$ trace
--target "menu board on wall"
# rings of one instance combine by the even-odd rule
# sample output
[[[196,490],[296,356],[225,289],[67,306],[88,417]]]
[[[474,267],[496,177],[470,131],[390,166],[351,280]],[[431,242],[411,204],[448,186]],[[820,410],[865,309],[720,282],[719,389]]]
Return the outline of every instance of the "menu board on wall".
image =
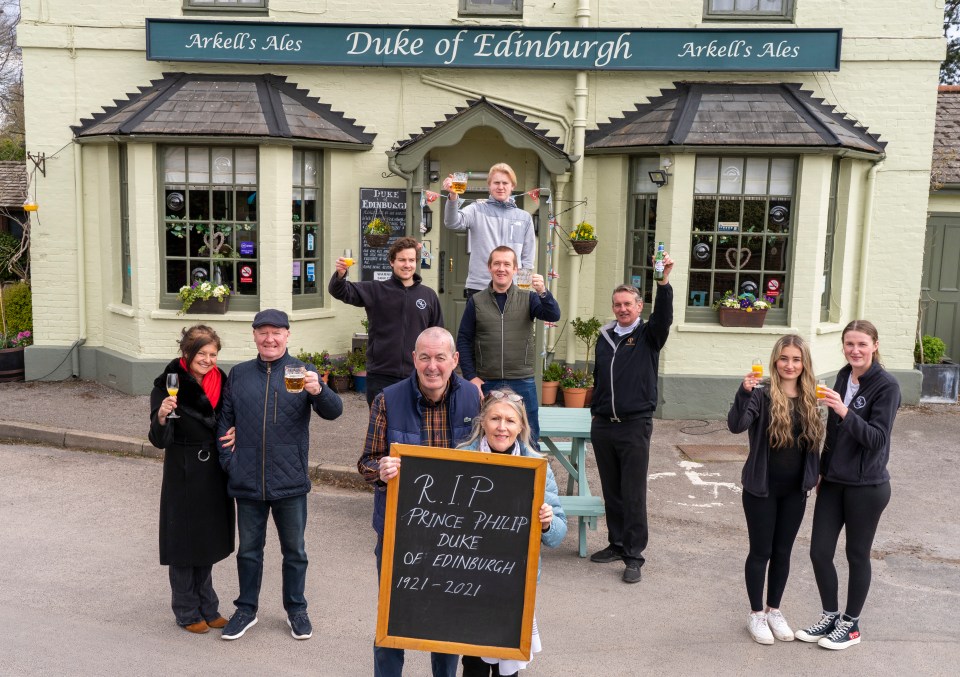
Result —
[[[360,221],[359,225],[361,249],[360,263],[361,267],[360,279],[364,281],[379,281],[389,279],[392,273],[387,256],[389,248],[397,238],[404,236],[407,212],[406,189],[360,188]],[[380,217],[390,223],[392,230],[389,242],[384,247],[370,247],[363,237],[363,231],[366,225],[376,217]]]

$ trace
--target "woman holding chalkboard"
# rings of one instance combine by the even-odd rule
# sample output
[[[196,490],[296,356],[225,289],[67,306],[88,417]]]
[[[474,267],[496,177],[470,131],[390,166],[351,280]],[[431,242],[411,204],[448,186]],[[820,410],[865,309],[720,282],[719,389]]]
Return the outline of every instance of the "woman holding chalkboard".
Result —
[[[508,389],[492,390],[484,400],[479,415],[474,418],[472,434],[460,448],[483,452],[537,457],[537,453],[529,449],[530,427],[521,396]],[[565,515],[559,501],[557,484],[549,464],[547,468],[544,502],[539,511],[539,519],[541,526],[541,543],[547,547],[557,547],[565,536],[567,528]],[[463,677],[505,677],[516,674],[527,666],[529,661],[463,656]],[[531,654],[541,652],[541,645],[536,621],[534,617]]]

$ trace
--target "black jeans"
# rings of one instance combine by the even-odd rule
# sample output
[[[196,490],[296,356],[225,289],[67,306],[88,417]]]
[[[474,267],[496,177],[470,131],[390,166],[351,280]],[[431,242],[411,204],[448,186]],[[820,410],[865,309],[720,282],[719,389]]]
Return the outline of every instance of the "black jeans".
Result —
[[[406,377],[397,377],[388,375],[371,373],[368,372],[366,387],[366,396],[368,407],[372,407],[373,402],[376,397],[383,389],[404,379]]]
[[[485,663],[480,657],[464,655],[462,659],[463,670],[462,677],[510,677],[519,674],[515,672],[510,675],[504,675],[499,672],[498,665]]]
[[[171,605],[178,625],[182,627],[196,623],[202,620],[213,621],[219,617],[219,600],[212,584],[212,565],[200,566],[189,566],[169,565],[169,575],[172,597]]]
[[[763,499],[744,490],[742,500],[749,536],[749,552],[745,564],[745,578],[747,591],[752,611],[759,612],[764,611],[763,598],[764,583],[767,582],[767,607],[779,608],[789,574],[791,552],[804,515],[807,494],[799,489],[781,496],[771,495]]]
[[[624,562],[637,562],[642,565],[645,560],[642,554],[648,544],[647,495],[647,477],[649,462],[649,445],[653,426],[651,417],[641,418],[621,423],[615,423],[601,417],[595,417],[591,427],[591,437],[600,478],[605,506],[609,542],[614,548],[622,549]]]
[[[871,580],[870,552],[880,518],[891,497],[891,489],[889,481],[879,485],[851,486],[821,480],[813,518],[810,555],[823,609],[827,611],[839,610],[837,571],[833,561],[841,529],[846,528],[846,556],[849,568],[847,601],[845,611],[847,617],[858,618],[865,603]]]

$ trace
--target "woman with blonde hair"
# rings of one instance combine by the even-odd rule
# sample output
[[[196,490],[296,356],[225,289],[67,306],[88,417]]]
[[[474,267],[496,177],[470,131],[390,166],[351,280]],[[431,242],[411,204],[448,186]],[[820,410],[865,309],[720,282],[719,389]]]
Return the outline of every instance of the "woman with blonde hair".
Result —
[[[816,380],[807,343],[798,335],[785,335],[776,342],[771,353],[769,387],[759,387],[759,379],[751,373],[745,376],[728,415],[728,427],[733,434],[748,430],[749,453],[742,472],[742,499],[749,537],[749,551],[745,565],[745,579],[751,610],[748,620],[748,630],[752,639],[761,644],[772,645],[775,639],[792,642],[794,634],[779,608],[789,573],[791,551],[803,518],[808,493],[817,485],[818,452],[824,437],[824,427],[816,399]],[[766,605],[762,604],[765,580],[767,585]]]

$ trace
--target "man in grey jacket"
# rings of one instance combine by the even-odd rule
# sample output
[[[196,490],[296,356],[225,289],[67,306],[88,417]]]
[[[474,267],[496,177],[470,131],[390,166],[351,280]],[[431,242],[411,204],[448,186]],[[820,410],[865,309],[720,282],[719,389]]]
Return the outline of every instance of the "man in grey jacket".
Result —
[[[268,516],[272,512],[281,546],[283,602],[292,636],[296,639],[310,639],[312,632],[304,591],[308,563],[304,538],[307,512],[307,496],[312,486],[308,473],[309,427],[311,411],[328,420],[336,419],[342,412],[342,403],[338,395],[321,383],[316,372],[307,370],[303,390],[295,393],[286,391],[284,380],[285,366],[307,366],[288,354],[289,322],[286,313],[273,309],[258,312],[253,321],[253,337],[259,354],[255,359],[236,365],[231,371],[223,394],[224,402],[218,425],[221,438],[231,426],[237,427],[233,449],[221,447],[220,462],[228,476],[228,494],[236,499],[239,539],[237,554],[239,595],[235,602],[236,610],[220,636],[225,640],[236,640],[256,623]]]
[[[486,200],[478,200],[459,210],[459,195],[451,192],[444,208],[444,226],[452,230],[468,232],[468,249],[470,257],[466,288],[468,298],[487,287],[491,280],[487,265],[489,255],[498,246],[505,245],[514,250],[520,262],[520,268],[533,269],[535,260],[535,232],[531,215],[516,206],[512,194],[517,182],[513,169],[505,163],[499,163],[492,166],[488,172],[487,181],[490,197]],[[453,176],[448,176],[443,183],[443,190],[449,191]]]

